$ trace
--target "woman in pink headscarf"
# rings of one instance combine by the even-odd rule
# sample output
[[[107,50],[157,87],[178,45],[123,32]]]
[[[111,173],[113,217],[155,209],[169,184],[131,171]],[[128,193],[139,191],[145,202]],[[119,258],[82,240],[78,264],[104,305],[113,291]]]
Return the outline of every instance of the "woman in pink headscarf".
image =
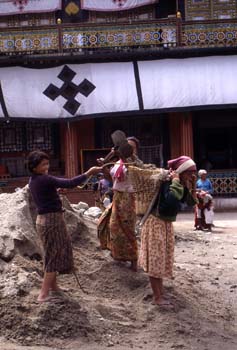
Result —
[[[169,176],[169,180],[163,182],[157,195],[156,199],[148,217],[143,225],[141,235],[141,245],[139,261],[139,265],[148,273],[152,290],[153,291],[154,303],[160,306],[172,306],[172,303],[165,299],[163,293],[163,277],[173,278],[174,246],[175,240],[172,222],[175,221],[179,208],[181,202],[185,202],[189,205],[194,205],[197,203],[196,190],[196,166],[193,160],[189,157],[185,156],[181,157],[168,161],[168,166],[170,170]]]

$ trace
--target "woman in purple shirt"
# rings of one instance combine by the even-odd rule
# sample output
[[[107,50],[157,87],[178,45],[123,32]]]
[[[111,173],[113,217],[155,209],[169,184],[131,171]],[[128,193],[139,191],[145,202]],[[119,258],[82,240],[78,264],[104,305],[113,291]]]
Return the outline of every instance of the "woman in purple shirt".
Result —
[[[71,240],[67,230],[63,214],[62,204],[57,189],[60,188],[73,188],[84,182],[90,175],[94,175],[101,171],[101,167],[93,167],[83,174],[70,179],[60,178],[48,175],[49,165],[49,158],[46,153],[39,151],[34,151],[29,154],[28,161],[28,167],[32,175],[29,181],[29,187],[34,201],[36,205],[38,214],[36,221],[36,228],[43,244],[44,256],[44,276],[42,286],[37,300],[42,303],[48,301],[53,300],[53,295],[59,294],[60,290],[57,284],[56,277],[56,273],[69,273],[73,271],[73,258]]]

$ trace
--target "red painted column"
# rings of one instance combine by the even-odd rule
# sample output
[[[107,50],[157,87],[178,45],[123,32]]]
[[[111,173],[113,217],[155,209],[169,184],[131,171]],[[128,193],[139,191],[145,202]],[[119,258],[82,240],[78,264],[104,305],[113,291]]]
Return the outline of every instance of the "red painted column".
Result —
[[[178,113],[170,113],[169,116],[169,124],[170,144],[170,158],[172,159],[176,158],[181,154],[180,143],[180,121],[179,119],[180,117]]]
[[[77,126],[75,122],[67,122],[64,126],[64,149],[65,171],[65,176],[69,178],[73,177],[77,175],[78,175],[78,147],[77,130]]]
[[[180,121],[181,126],[180,130],[181,142],[181,151],[183,155],[186,155],[192,158],[194,157],[193,142],[193,132],[192,117],[191,113],[187,113],[183,115]]]
[[[170,141],[170,150],[171,158],[175,158],[182,155],[186,155],[192,157],[194,156],[193,145],[193,134],[192,117],[191,113],[170,113],[169,116]]]

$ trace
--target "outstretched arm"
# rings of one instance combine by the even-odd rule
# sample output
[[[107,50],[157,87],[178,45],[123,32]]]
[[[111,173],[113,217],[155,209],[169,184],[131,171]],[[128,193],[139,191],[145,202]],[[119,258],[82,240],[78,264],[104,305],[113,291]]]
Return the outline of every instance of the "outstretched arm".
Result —
[[[57,188],[73,188],[77,186],[86,181],[86,180],[89,176],[94,175],[100,172],[102,168],[100,167],[93,167],[88,170],[88,171],[81,175],[74,177],[70,179],[61,178],[53,176],[48,176],[48,178],[51,184],[52,184]]]

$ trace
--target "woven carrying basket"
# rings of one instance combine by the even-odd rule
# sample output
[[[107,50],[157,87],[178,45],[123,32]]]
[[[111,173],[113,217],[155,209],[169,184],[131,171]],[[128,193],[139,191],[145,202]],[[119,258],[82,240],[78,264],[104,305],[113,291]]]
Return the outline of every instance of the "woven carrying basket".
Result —
[[[133,166],[129,166],[128,171],[133,187],[135,191],[136,199],[136,215],[143,215],[146,213],[147,209],[155,194],[159,189],[162,181],[167,177],[167,171],[162,168],[148,169],[143,169]]]

